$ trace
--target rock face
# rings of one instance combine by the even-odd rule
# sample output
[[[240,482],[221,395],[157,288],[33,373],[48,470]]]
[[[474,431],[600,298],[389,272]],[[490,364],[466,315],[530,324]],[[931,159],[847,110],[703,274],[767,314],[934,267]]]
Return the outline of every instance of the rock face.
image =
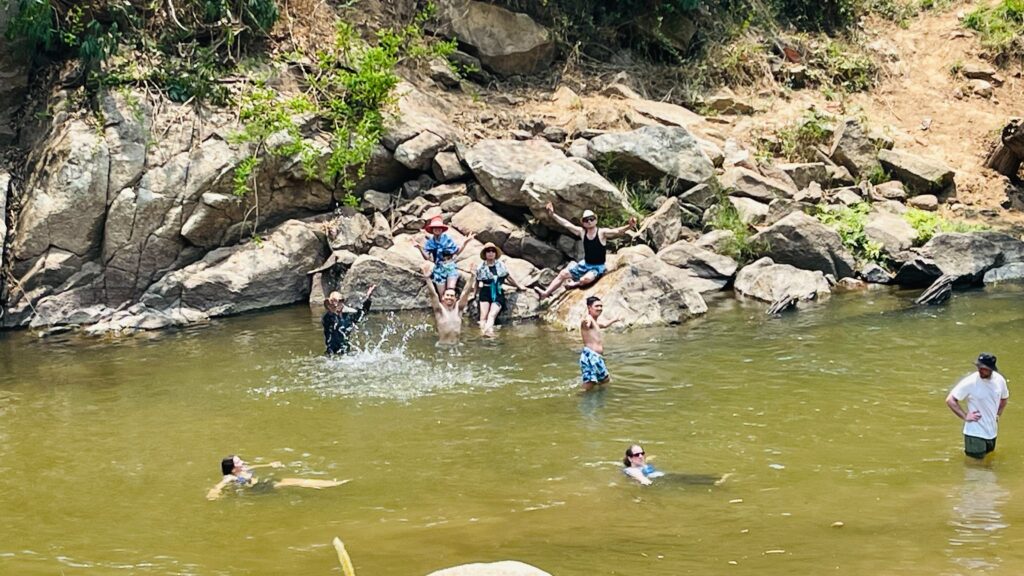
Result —
[[[428,299],[421,269],[425,263],[403,255],[398,250],[382,250],[358,257],[344,278],[339,290],[344,294],[356,294],[363,293],[373,284],[378,284],[373,305],[375,310],[396,310],[429,308],[430,304]]]
[[[570,160],[564,158],[549,163],[532,172],[523,183],[521,190],[524,200],[534,217],[550,227],[558,227],[557,223],[546,210],[545,205],[550,202],[562,216],[575,220],[586,209],[591,209],[600,214],[634,214],[625,194],[599,174],[591,171]]]
[[[476,238],[483,243],[491,242],[502,248],[517,229],[512,223],[481,204],[472,201],[451,218],[451,225],[464,234],[476,234]]]
[[[848,118],[836,131],[829,156],[838,164],[844,167],[855,177],[864,178],[879,166],[878,154],[881,149],[892,148],[892,141],[880,135],[868,133],[856,118]]]
[[[677,324],[707,311],[707,306],[699,292],[691,286],[699,282],[693,276],[656,258],[647,258],[638,263],[626,264],[603,277],[600,281],[583,290],[572,290],[557,299],[541,317],[546,321],[568,329],[577,329],[586,311],[585,299],[593,294],[599,296],[604,303],[604,314],[609,318],[622,318],[626,327],[635,327]]]
[[[837,279],[853,275],[855,262],[849,251],[845,249],[838,234],[814,218],[801,212],[794,212],[767,229],[752,237],[750,242],[765,246],[764,254],[780,264],[789,264],[804,270],[815,270],[832,275]]]
[[[674,266],[689,269],[702,278],[721,279],[730,280],[736,273],[738,266],[737,262],[728,256],[721,255],[686,241],[680,241],[664,248],[658,253],[658,257],[664,261]]]
[[[658,180],[666,177],[676,182],[685,189],[709,180],[714,174],[713,162],[703,151],[699,143],[687,129],[682,127],[646,126],[630,132],[602,134],[590,141],[590,151],[598,165],[606,163],[610,172],[628,174],[638,179]]]
[[[980,235],[972,234],[951,233],[937,235],[917,251],[917,255],[901,266],[895,277],[895,283],[908,287],[926,287],[943,275],[951,276],[957,284],[976,284],[982,280],[986,272],[1003,264],[1005,256],[998,245]]]
[[[683,228],[682,223],[683,213],[676,199],[668,199],[653,213],[644,219],[638,232],[637,236],[650,244],[656,250],[660,250],[664,247],[677,241],[682,233]]]
[[[523,183],[533,172],[554,161],[564,159],[564,154],[545,141],[536,140],[518,141],[496,140],[483,140],[464,152],[463,156],[470,170],[490,197],[500,202],[514,206],[528,206],[527,201],[522,191]]]
[[[527,564],[516,561],[502,561],[490,563],[477,563],[462,565],[433,572],[426,576],[552,576],[549,573]]]
[[[551,33],[524,14],[516,13],[494,5],[470,0],[443,0],[439,5],[439,14],[443,23],[440,31],[459,40],[489,70],[503,76],[535,74],[544,70],[549,66],[554,56],[555,46]]]
[[[719,181],[727,189],[730,196],[736,196],[748,198],[767,204],[776,199],[782,198],[787,199],[795,196],[796,190],[785,183],[765,177],[751,170],[740,167],[728,169]]]
[[[939,161],[925,158],[904,151],[892,150],[881,150],[878,154],[878,158],[884,168],[897,179],[904,183],[909,191],[914,194],[931,194],[940,193],[954,184],[954,171],[943,163]]]
[[[737,293],[769,302],[775,302],[787,295],[806,300],[830,293],[829,284],[820,271],[801,270],[787,264],[775,264],[771,258],[764,257],[741,269],[737,274],[734,286]]]

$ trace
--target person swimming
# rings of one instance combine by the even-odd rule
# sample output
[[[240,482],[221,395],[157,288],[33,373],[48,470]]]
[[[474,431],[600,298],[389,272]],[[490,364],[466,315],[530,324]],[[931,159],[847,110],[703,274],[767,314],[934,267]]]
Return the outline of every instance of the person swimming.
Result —
[[[733,474],[729,473],[721,476],[705,474],[689,474],[665,473],[658,470],[652,465],[647,462],[645,450],[639,445],[631,445],[625,452],[623,473],[645,486],[653,484],[654,479],[663,478],[662,482],[669,481],[676,483],[698,485],[710,485],[719,486]]]
[[[268,479],[258,479],[253,475],[252,470],[258,468],[280,468],[284,466],[281,462],[275,461],[267,464],[249,465],[237,455],[231,455],[222,459],[220,464],[223,477],[219,483],[209,490],[207,500],[217,500],[227,486],[234,485],[239,488],[247,488],[259,491],[292,486],[320,489],[342,485],[350,481],[291,478],[286,478],[278,480]]]

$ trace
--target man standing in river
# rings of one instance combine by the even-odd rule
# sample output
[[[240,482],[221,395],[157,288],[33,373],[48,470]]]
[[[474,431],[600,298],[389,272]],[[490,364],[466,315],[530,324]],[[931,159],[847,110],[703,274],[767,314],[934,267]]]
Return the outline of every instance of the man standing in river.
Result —
[[[553,203],[546,203],[546,209],[553,219],[573,235],[582,239],[585,259],[570,264],[559,273],[545,290],[536,289],[541,300],[550,296],[564,283],[567,288],[585,287],[593,283],[605,273],[605,268],[607,250],[606,241],[622,236],[628,230],[636,225],[636,219],[632,218],[623,226],[615,228],[598,228],[596,214],[590,210],[584,210],[581,220],[582,228],[555,213]]]
[[[428,288],[427,291],[434,314],[438,340],[437,344],[443,346],[452,346],[458,344],[462,322],[462,315],[474,290],[474,282],[467,280],[461,295],[457,297],[455,288],[451,287],[445,288],[440,300],[432,282],[431,276],[426,276],[425,281]]]
[[[610,375],[606,367],[603,355],[603,336],[602,329],[612,325],[621,319],[615,319],[602,324],[598,319],[603,311],[603,302],[596,296],[591,296],[586,299],[587,314],[581,322],[580,329],[583,345],[579,361],[582,377],[582,389],[587,392],[596,386],[605,384],[610,381]]]
[[[981,353],[975,364],[978,371],[962,379],[952,390],[946,398],[946,405],[965,422],[963,430],[966,456],[980,460],[995,449],[998,425],[998,420],[1006,406],[1009,394],[1005,378],[997,371],[995,355]],[[967,400],[967,410],[961,406],[961,402]]]

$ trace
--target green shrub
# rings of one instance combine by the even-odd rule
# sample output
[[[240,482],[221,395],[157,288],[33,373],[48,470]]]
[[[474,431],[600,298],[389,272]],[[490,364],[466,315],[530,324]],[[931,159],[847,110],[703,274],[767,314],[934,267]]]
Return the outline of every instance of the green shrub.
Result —
[[[972,224],[960,221],[950,220],[944,218],[936,212],[930,212],[918,209],[910,208],[904,215],[904,219],[914,228],[917,233],[915,245],[921,245],[927,242],[938,233],[962,233],[988,230],[990,227],[980,224]]]
[[[871,207],[870,203],[862,202],[851,206],[831,210],[819,207],[815,215],[818,220],[837,231],[844,245],[859,259],[874,262],[881,262],[883,245],[869,239],[865,234],[864,230]]]
[[[718,203],[712,207],[713,215],[707,227],[716,230],[724,230],[732,232],[733,236],[722,249],[722,253],[733,258],[741,264],[747,263],[755,259],[764,251],[765,247],[752,242],[751,239],[754,233],[749,225],[743,221],[736,207],[729,200],[723,190],[718,196]]]
[[[979,32],[983,45],[996,52],[996,60],[1001,63],[1005,63],[1010,60],[1019,60],[1024,58],[1024,0],[1002,0],[995,5],[979,7],[968,14],[963,21],[965,26]]]
[[[773,157],[779,157],[788,162],[812,162],[817,160],[816,155],[817,147],[829,143],[834,133],[833,118],[815,109],[806,111],[801,119],[793,123],[784,126],[767,135],[760,135],[756,140],[756,156],[761,161],[766,161]]]
[[[812,73],[821,84],[835,86],[847,92],[858,92],[867,90],[875,84],[878,74],[878,68],[873,59],[847,43],[840,40],[829,39],[823,43],[814,46],[808,59],[809,65],[813,68]]]

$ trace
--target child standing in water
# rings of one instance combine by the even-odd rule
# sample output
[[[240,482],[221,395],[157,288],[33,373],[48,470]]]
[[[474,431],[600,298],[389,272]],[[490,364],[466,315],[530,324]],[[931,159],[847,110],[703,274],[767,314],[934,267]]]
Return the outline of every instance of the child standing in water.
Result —
[[[456,265],[455,259],[474,236],[473,234],[468,235],[460,246],[449,236],[445,233],[449,228],[444,224],[441,216],[435,216],[424,227],[424,231],[430,235],[424,243],[418,237],[413,240],[425,260],[433,261],[434,265],[431,274],[431,279],[434,284],[438,295],[443,295],[445,289],[455,290],[459,275]]]

